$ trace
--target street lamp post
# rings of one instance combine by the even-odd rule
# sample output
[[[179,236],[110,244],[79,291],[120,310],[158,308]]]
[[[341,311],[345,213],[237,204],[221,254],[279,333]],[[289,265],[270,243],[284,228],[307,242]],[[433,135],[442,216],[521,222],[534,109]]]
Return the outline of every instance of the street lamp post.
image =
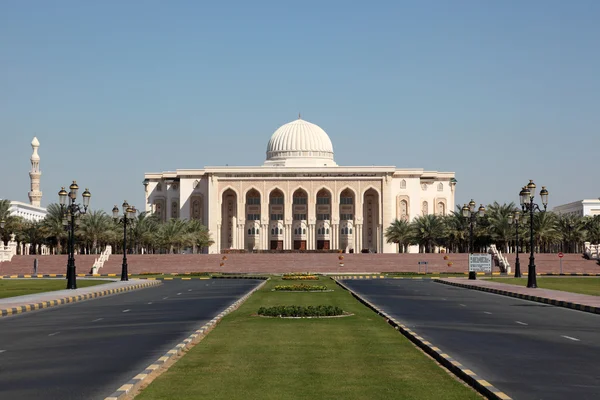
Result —
[[[58,192],[61,210],[63,214],[63,224],[68,227],[68,240],[67,285],[67,289],[76,289],[76,270],[74,254],[74,247],[75,221],[78,216],[86,214],[89,205],[91,194],[87,188],[85,190],[82,194],[83,209],[81,205],[75,203],[79,187],[75,180],[69,187],[70,191],[67,193],[64,187]]]
[[[126,200],[122,205],[123,217],[119,219],[119,210],[116,204],[112,210],[113,217],[115,221],[119,223],[123,223],[124,228],[123,233],[123,257],[121,277],[121,281],[128,281],[127,249],[127,226],[128,220],[132,221],[138,211],[134,207],[129,205]]]
[[[527,186],[523,187],[520,193],[519,192],[521,208],[524,213],[529,212],[530,228],[530,255],[528,269],[528,277],[527,288],[537,288],[536,270],[534,252],[534,223],[533,219],[535,211],[542,212],[539,206],[533,202],[535,195],[536,184],[531,179]],[[544,209],[543,212],[545,212],[547,208],[549,191],[543,186],[542,186],[542,190],[540,191],[540,195]]]
[[[6,222],[4,219],[1,219],[0,222],[0,243],[3,247],[4,245],[3,235],[4,229]]]
[[[462,209],[462,213],[463,217],[469,221],[470,232],[469,239],[469,253],[472,254],[473,252],[473,231],[477,216],[484,217],[485,213],[485,207],[481,204],[479,208],[480,209],[476,209],[476,204],[473,199],[469,203],[464,205]],[[469,271],[469,279],[476,280],[476,272]]]
[[[516,253],[515,270],[514,277],[519,278],[522,276],[520,268],[519,251],[519,230],[521,219],[521,212],[517,210],[514,214],[508,214],[508,220],[509,224],[515,224],[516,240]]]

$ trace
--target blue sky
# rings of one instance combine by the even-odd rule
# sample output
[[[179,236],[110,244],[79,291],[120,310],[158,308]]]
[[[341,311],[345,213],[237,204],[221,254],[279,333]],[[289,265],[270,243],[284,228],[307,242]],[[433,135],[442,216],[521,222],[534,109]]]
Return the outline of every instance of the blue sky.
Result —
[[[0,2],[0,198],[27,201],[30,142],[35,134],[41,142],[43,206],[56,201],[58,190],[74,179],[92,192],[92,207],[108,210],[125,199],[143,209],[143,173],[218,165],[261,165],[268,140],[277,127],[296,118],[298,113],[327,131],[332,140],[338,165],[382,165],[456,172],[458,204],[473,198],[481,203],[518,201],[519,188],[531,179],[550,190],[550,206],[600,195],[598,156],[600,149],[600,55],[598,51],[600,2],[594,0],[562,1],[543,0],[511,1],[380,1],[353,3],[346,1],[117,1],[89,2],[61,1]]]

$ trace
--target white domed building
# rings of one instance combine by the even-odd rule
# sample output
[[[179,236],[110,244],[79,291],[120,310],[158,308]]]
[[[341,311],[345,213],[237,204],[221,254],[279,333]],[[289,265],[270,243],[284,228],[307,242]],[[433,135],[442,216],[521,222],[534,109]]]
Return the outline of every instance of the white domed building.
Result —
[[[393,166],[372,166],[342,167],[335,163],[332,141],[326,132],[317,125],[299,118],[278,128],[268,141],[265,164],[255,167],[236,167],[228,166],[145,174],[146,211],[156,213],[163,222],[173,218],[200,220],[209,230],[215,243],[206,251],[213,253],[234,250],[258,251],[329,250],[388,252],[397,252],[396,244],[387,244],[383,233],[395,218],[411,220],[417,216],[432,213],[444,215],[455,209],[454,192],[456,181],[454,172],[426,171],[422,169],[399,169]]]

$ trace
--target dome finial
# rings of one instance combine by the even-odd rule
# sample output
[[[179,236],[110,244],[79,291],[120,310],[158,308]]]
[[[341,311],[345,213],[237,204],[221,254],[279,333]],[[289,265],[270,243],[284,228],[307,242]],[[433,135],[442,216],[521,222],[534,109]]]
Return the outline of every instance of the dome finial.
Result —
[[[301,119],[301,114],[299,111],[298,115],[298,119]]]

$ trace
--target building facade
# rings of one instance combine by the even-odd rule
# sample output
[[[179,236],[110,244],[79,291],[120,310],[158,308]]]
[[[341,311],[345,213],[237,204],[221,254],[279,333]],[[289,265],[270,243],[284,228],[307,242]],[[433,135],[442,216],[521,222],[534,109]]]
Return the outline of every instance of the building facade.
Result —
[[[318,126],[300,118],[278,128],[268,142],[266,162],[260,167],[216,167],[145,174],[146,211],[154,213],[163,221],[173,218],[200,220],[210,231],[215,242],[207,251],[217,253],[230,249],[249,250],[328,250],[341,249],[347,251],[396,252],[396,245],[385,243],[384,230],[395,219],[411,220],[420,215],[433,214],[444,215],[455,208],[455,173],[428,171],[421,169],[399,169],[393,166],[343,167],[335,163],[332,143],[327,133]]]
[[[591,216],[600,215],[600,198],[596,199],[586,199],[554,207],[552,211],[558,214],[578,216],[582,217],[585,216]]]

